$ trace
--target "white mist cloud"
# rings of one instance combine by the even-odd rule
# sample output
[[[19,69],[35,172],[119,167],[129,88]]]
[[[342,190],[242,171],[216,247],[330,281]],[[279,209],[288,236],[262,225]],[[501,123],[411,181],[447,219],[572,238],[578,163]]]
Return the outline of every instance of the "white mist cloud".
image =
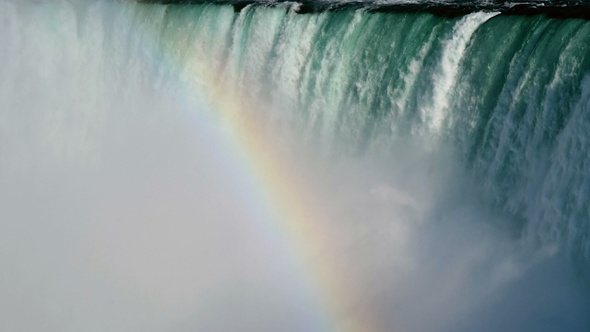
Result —
[[[0,102],[2,130],[0,174],[0,261],[3,267],[0,276],[0,329],[8,331],[140,331],[199,330],[275,330],[287,323],[294,332],[314,315],[301,274],[286,248],[278,246],[263,205],[257,197],[249,197],[248,180],[227,142],[199,104],[189,103],[165,80],[151,75],[152,69],[142,56],[143,50],[135,35],[120,36],[110,22],[129,23],[117,3],[101,2],[73,8],[67,2],[34,5],[17,2],[2,2],[2,25],[12,27],[1,34],[0,49],[5,66],[0,81]],[[116,38],[130,38],[120,45]]]

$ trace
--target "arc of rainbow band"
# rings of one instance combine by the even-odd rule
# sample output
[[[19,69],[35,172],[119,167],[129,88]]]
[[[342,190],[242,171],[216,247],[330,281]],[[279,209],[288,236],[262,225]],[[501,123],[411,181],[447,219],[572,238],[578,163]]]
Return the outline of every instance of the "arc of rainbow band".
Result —
[[[287,156],[269,143],[255,111],[264,107],[261,103],[229,87],[222,79],[224,73],[206,65],[212,54],[191,54],[199,69],[187,73],[185,68],[192,68],[184,64],[180,55],[171,51],[163,50],[157,41],[161,38],[156,28],[151,31],[141,31],[142,44],[147,54],[165,52],[166,67],[183,75],[195,78],[185,85],[188,100],[192,100],[195,93],[204,96],[214,114],[228,130],[228,138],[242,155],[243,165],[261,187],[266,197],[262,199],[271,204],[276,215],[274,225],[288,242],[288,246],[303,269],[308,282],[325,316],[322,329],[334,331],[356,331],[363,332],[380,331],[378,321],[369,315],[366,309],[361,312],[352,312],[350,307],[359,297],[353,288],[345,282],[343,274],[347,272],[347,266],[338,266],[339,257],[329,257],[332,232],[324,222],[325,214],[316,202],[312,201],[313,194],[304,181],[287,161]],[[146,4],[132,4],[136,6],[155,6]]]
[[[332,261],[326,261],[325,255],[330,253],[330,236],[333,232],[325,227],[324,214],[318,207],[318,203],[314,201],[313,195],[305,185],[305,180],[301,178],[288,162],[290,158],[270,144],[264,134],[265,130],[251,110],[259,108],[254,101],[238,96],[236,92],[231,92],[234,96],[228,97],[227,92],[220,94],[207,92],[212,107],[218,112],[224,124],[229,125],[232,142],[239,144],[239,150],[247,161],[249,170],[263,187],[266,196],[279,215],[275,219],[281,232],[287,239],[297,261],[301,262],[311,280],[315,294],[320,295],[320,304],[326,307],[335,317],[330,325],[335,325],[337,331],[377,331],[369,327],[368,322],[346,321],[343,305],[352,303],[355,296],[354,292],[341,282],[345,268],[341,266],[333,266],[339,263],[335,256]],[[206,82],[214,82],[216,78],[210,75]]]

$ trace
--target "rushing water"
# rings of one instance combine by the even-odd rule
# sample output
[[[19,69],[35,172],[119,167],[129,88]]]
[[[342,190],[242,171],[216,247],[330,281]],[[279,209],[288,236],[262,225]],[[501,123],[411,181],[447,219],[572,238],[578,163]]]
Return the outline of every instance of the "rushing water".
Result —
[[[565,15],[518,15],[495,3],[481,3],[481,7],[445,7],[445,16],[435,5],[381,9],[356,3],[340,7],[318,2],[312,11],[300,4],[145,4],[111,1],[38,1],[0,0],[0,256],[1,330],[98,331],[343,331],[586,331],[590,328],[588,280],[590,249],[590,21]],[[312,225],[296,232],[297,224]]]

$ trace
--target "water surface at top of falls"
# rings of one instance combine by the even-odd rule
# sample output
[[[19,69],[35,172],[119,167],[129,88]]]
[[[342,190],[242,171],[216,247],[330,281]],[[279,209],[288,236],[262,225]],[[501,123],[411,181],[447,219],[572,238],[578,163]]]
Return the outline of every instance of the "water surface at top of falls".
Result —
[[[527,0],[523,1],[483,0],[354,0],[301,0],[297,1],[283,0],[136,0],[140,2],[172,4],[204,4],[208,3],[233,4],[238,11],[248,4],[271,5],[291,5],[297,13],[319,12],[329,10],[356,9],[364,9],[368,11],[385,12],[426,12],[441,16],[452,17],[460,16],[479,11],[486,11],[501,12],[508,15],[544,15],[549,17],[568,18],[579,18],[590,19],[590,3],[586,1],[574,0]]]

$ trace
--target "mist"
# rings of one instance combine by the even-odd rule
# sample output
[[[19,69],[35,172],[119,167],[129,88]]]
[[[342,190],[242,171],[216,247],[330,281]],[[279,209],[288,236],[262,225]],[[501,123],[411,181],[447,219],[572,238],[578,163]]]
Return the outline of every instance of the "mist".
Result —
[[[0,283],[0,330],[7,331],[302,331],[339,330],[339,320],[370,316],[381,331],[584,331],[590,329],[590,295],[559,248],[526,251],[508,213],[497,212],[477,195],[475,185],[466,179],[451,147],[427,135],[397,141],[387,153],[377,150],[358,155],[333,153],[326,155],[291,136],[273,142],[291,153],[297,174],[327,216],[323,229],[330,229],[331,242],[301,257],[259,193],[221,119],[214,116],[216,110],[197,90],[189,97],[176,71],[154,66],[152,56],[141,42],[140,19],[131,19],[138,5],[107,1],[60,1],[48,2],[0,0]],[[337,318],[329,316],[319,293],[313,288],[314,276],[308,261],[337,263],[351,295]]]

